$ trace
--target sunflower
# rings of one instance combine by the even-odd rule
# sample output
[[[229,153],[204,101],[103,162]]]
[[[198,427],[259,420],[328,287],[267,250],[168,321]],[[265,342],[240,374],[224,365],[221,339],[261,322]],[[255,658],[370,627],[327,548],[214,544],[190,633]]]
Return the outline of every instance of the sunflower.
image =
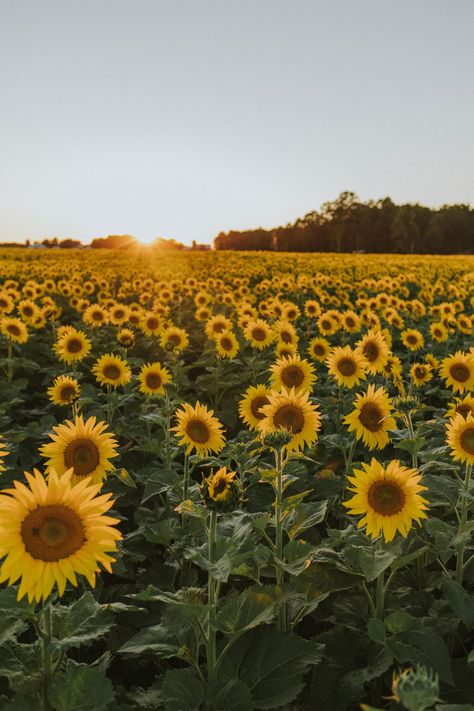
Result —
[[[162,330],[160,341],[160,345],[167,350],[174,350],[179,352],[185,349],[189,342],[189,338],[185,330],[173,325],[170,325]]]
[[[3,317],[0,322],[0,331],[9,341],[21,344],[26,342],[28,339],[28,331],[26,325],[21,319],[10,317]]]
[[[342,326],[344,330],[349,333],[355,333],[361,330],[361,320],[359,316],[352,310],[348,310],[342,313]]]
[[[58,338],[54,347],[57,355],[61,360],[69,364],[78,361],[82,360],[87,356],[91,349],[91,342],[82,332],[70,327],[63,335]]]
[[[402,342],[408,349],[412,351],[416,351],[423,347],[424,343],[424,338],[422,334],[419,330],[415,329],[405,329],[401,334],[401,338]]]
[[[265,385],[249,386],[239,404],[239,413],[241,418],[250,430],[257,430],[260,422],[264,417],[260,408],[269,403],[269,398],[270,392]]]
[[[308,348],[308,354],[314,359],[321,362],[325,361],[331,351],[331,346],[329,342],[326,338],[320,337],[314,337],[310,342]]]
[[[469,464],[474,464],[474,416],[470,413],[465,417],[459,413],[447,424],[447,442],[452,451],[451,456],[455,459],[460,460]]]
[[[18,303],[17,308],[19,316],[28,324],[33,324],[39,312],[39,308],[36,303],[28,299],[24,299]]]
[[[4,442],[0,435],[0,473],[4,471],[5,471],[6,468],[3,462],[3,459],[8,456],[9,453]]]
[[[239,351],[239,344],[235,334],[231,331],[223,331],[214,338],[217,355],[221,358],[225,358],[234,359]]]
[[[101,421],[96,424],[96,417],[89,417],[85,423],[82,416],[77,416],[74,421],[68,421],[53,428],[53,434],[49,435],[53,441],[42,446],[39,453],[47,459],[47,469],[54,469],[60,476],[71,467],[73,471],[73,481],[91,476],[93,483],[100,483],[114,467],[109,460],[117,455],[117,442],[112,434],[104,432],[109,427],[106,423]]]
[[[288,357],[279,358],[276,363],[271,366],[271,370],[272,374],[271,379],[274,390],[279,390],[283,387],[290,389],[294,388],[296,392],[303,391],[311,392],[312,386],[316,379],[314,372],[314,368],[306,359],[302,359],[297,355]]]
[[[110,322],[114,325],[120,326],[127,322],[129,318],[130,312],[129,307],[123,304],[116,304],[110,308],[109,316]]]
[[[414,384],[418,387],[430,381],[433,377],[432,370],[431,366],[427,363],[421,363],[417,362],[412,365],[410,369],[410,374],[412,378]]]
[[[317,318],[321,313],[321,306],[317,301],[313,300],[306,300],[304,306],[304,310],[306,315],[310,318]]]
[[[117,341],[122,347],[126,349],[130,348],[134,345],[135,341],[135,336],[134,332],[130,329],[126,328],[121,328],[117,334]]]
[[[370,450],[377,448],[383,449],[389,442],[387,431],[395,429],[396,425],[395,419],[391,416],[392,408],[388,394],[382,386],[376,390],[374,385],[370,384],[366,393],[356,395],[355,410],[344,418],[344,424],[348,425],[349,431],[355,431],[356,439],[363,441]]]
[[[154,362],[143,365],[138,376],[140,384],[139,391],[149,396],[156,396],[165,394],[164,386],[172,381],[172,377],[167,368],[163,366],[158,362]]]
[[[234,496],[237,485],[235,478],[238,472],[232,471],[227,471],[227,467],[222,467],[216,472],[211,473],[205,480],[206,493],[210,500],[217,503],[227,503]]]
[[[356,351],[349,346],[343,347],[335,347],[327,359],[328,371],[336,380],[338,385],[349,389],[359,384],[360,380],[365,379],[365,359]]]
[[[382,371],[389,358],[390,352],[389,347],[381,333],[370,329],[367,334],[357,342],[356,349],[364,358],[366,362],[366,369],[368,373],[375,374]]]
[[[27,594],[29,602],[46,600],[56,583],[60,597],[64,593],[68,580],[75,588],[77,584],[76,574],[85,575],[91,587],[95,587],[96,573],[100,572],[100,563],[109,573],[114,559],[110,554],[117,550],[117,541],[123,537],[115,527],[119,520],[105,514],[115,504],[111,494],[97,495],[101,487],[92,484],[89,478],[76,484],[71,480],[71,470],[60,477],[52,470],[47,482],[37,469],[32,475],[25,471],[28,486],[15,480],[14,487],[0,493],[0,558],[4,559],[0,568],[0,581],[12,585],[21,579],[16,599],[20,600]]]
[[[275,351],[277,358],[290,358],[293,356],[297,355],[297,348],[295,344],[286,344],[282,342],[278,342]]]
[[[14,300],[7,291],[1,290],[0,293],[0,314],[8,314],[13,310],[14,306]]]
[[[466,395],[463,399],[457,398],[455,402],[450,404],[450,406],[445,416],[450,419],[455,417],[457,414],[461,414],[465,419],[470,413],[474,418],[474,397],[471,395]]]
[[[103,354],[96,362],[92,368],[92,372],[95,376],[97,381],[100,385],[109,385],[115,388],[129,383],[131,379],[131,371],[126,361],[119,356],[111,354]]]
[[[363,515],[358,524],[358,529],[366,525],[366,533],[374,539],[382,532],[386,542],[392,541],[398,529],[402,536],[406,537],[413,525],[413,521],[420,522],[421,519],[426,518],[427,502],[419,493],[428,489],[420,484],[421,477],[416,470],[400,465],[399,460],[393,460],[385,467],[373,458],[370,464],[362,463],[363,470],[354,470],[354,476],[347,477],[353,486],[347,488],[355,494],[351,499],[343,503],[351,515]]]
[[[448,328],[441,322],[437,322],[439,323],[434,323],[430,325],[430,333],[434,340],[438,342],[443,342],[447,340],[449,336]]]
[[[55,404],[60,405],[67,405],[75,401],[80,396],[80,387],[78,382],[75,378],[65,375],[59,375],[54,381],[52,386],[47,391],[49,399]]]
[[[245,338],[249,341],[252,348],[262,350],[272,342],[274,338],[274,334],[271,328],[267,322],[261,319],[253,319],[255,320],[250,320],[244,330]]]
[[[470,353],[464,353],[457,351],[454,355],[450,355],[442,361],[440,369],[440,375],[446,381],[446,385],[452,388],[453,391],[462,393],[474,390],[474,355]]]
[[[317,433],[321,426],[321,416],[316,406],[309,402],[309,394],[305,392],[296,392],[294,388],[290,390],[282,388],[281,392],[271,391],[268,396],[269,404],[261,406],[260,411],[265,417],[259,421],[258,428],[262,435],[271,434],[280,430],[286,430],[292,435],[292,439],[284,447],[289,451],[303,449],[305,445],[311,446],[317,440]]]
[[[206,456],[211,452],[218,453],[223,449],[225,442],[223,434],[223,427],[212,411],[198,401],[194,407],[186,403],[176,413],[177,421],[177,425],[171,429],[180,439],[179,444],[183,446],[187,445],[186,452],[188,455],[194,449],[198,455]]]
[[[139,325],[142,332],[147,336],[152,337],[156,337],[160,335],[163,327],[162,321],[161,317],[157,314],[152,312],[145,312],[142,316]]]
[[[86,308],[82,315],[82,319],[84,323],[94,328],[98,328],[102,326],[108,322],[109,318],[108,312],[104,308],[97,304],[93,304]]]
[[[225,331],[228,331],[232,329],[232,322],[227,317],[222,314],[219,314],[214,316],[208,320],[205,326],[205,333],[209,339],[215,339],[217,336]]]
[[[317,320],[317,325],[320,332],[325,335],[328,336],[335,334],[339,329],[340,325],[338,321],[334,316],[329,314],[327,312],[320,315]]]

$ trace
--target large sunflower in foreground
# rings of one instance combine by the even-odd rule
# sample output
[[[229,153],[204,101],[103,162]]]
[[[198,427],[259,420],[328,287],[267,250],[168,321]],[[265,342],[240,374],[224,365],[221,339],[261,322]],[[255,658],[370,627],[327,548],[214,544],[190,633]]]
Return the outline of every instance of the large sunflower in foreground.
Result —
[[[309,363],[306,359],[302,359],[297,355],[287,357],[282,357],[274,364],[270,368],[272,375],[272,385],[275,390],[279,390],[283,387],[289,389],[293,388],[297,391],[311,391],[316,378],[313,365]]]
[[[115,388],[122,386],[130,382],[131,378],[131,371],[126,361],[119,356],[111,354],[104,354],[97,360],[92,369],[98,383],[102,385],[109,385]]]
[[[413,522],[426,518],[427,502],[419,493],[428,489],[420,484],[421,477],[416,470],[401,466],[399,460],[393,460],[385,467],[373,458],[370,464],[362,463],[363,470],[354,470],[354,476],[347,477],[353,486],[348,487],[350,491],[354,492],[354,496],[343,504],[352,515],[363,515],[358,524],[358,529],[366,525],[366,533],[374,539],[382,532],[385,541],[390,542],[398,530],[405,538],[412,527]]]
[[[149,396],[156,396],[165,394],[164,386],[168,384],[172,381],[172,377],[167,368],[163,366],[158,362],[144,364],[142,367],[138,377],[140,384],[139,391]]]
[[[208,410],[207,406],[202,404],[198,401],[194,407],[186,403],[176,413],[177,425],[171,429],[180,439],[179,444],[186,447],[186,453],[189,454],[194,449],[198,455],[207,456],[210,452],[219,453],[223,448],[225,443],[222,426],[218,419],[214,416],[213,410]]]
[[[474,464],[474,419],[473,415],[469,413],[466,417],[459,413],[447,424],[447,442],[452,451],[451,456],[455,459],[460,460],[469,464]]]
[[[359,384],[360,380],[365,379],[365,359],[356,351],[352,350],[350,346],[343,347],[335,347],[328,357],[327,362],[329,374],[335,378],[338,385],[349,389]]]
[[[307,392],[296,392],[294,388],[290,390],[283,388],[281,392],[272,391],[268,397],[269,403],[261,407],[260,412],[265,416],[258,424],[259,431],[264,435],[271,434],[281,430],[286,430],[292,435],[292,439],[284,447],[289,451],[303,449],[305,445],[311,446],[317,440],[317,433],[321,426],[321,416],[316,406],[311,403]]]
[[[56,584],[61,597],[68,581],[77,587],[77,574],[84,575],[91,586],[95,586],[96,573],[100,572],[100,564],[110,573],[114,558],[111,554],[117,550],[117,542],[122,536],[114,526],[120,521],[105,514],[114,503],[111,494],[97,496],[100,486],[91,484],[90,478],[73,484],[70,471],[60,477],[52,470],[46,482],[39,471],[35,470],[33,475],[25,472],[29,486],[15,480],[14,487],[0,492],[0,558],[4,558],[0,568],[0,582],[8,581],[11,586],[21,578],[17,597],[19,601],[27,594],[29,602],[47,599]]]
[[[354,403],[355,410],[344,418],[344,424],[348,425],[349,431],[355,431],[355,435],[358,440],[362,439],[369,449],[384,448],[389,442],[387,431],[395,429],[396,425],[395,419],[391,416],[392,410],[388,393],[383,387],[376,389],[372,383],[365,394],[358,394]]]
[[[474,390],[474,355],[458,351],[454,354],[443,359],[440,369],[440,375],[446,381],[446,385],[451,388],[454,392],[458,392],[462,393]]]
[[[371,330],[357,342],[357,350],[363,357],[366,363],[365,367],[368,373],[375,374],[382,371],[389,358],[390,350],[388,345],[382,334],[378,331]]]
[[[259,423],[264,417],[261,408],[269,403],[270,391],[264,384],[254,386],[250,386],[244,394],[243,398],[239,404],[239,413],[241,418],[251,431],[258,429]]]
[[[53,432],[50,436],[53,441],[42,446],[39,453],[48,459],[47,464],[48,469],[54,469],[60,476],[68,469],[73,469],[73,481],[91,476],[93,483],[100,483],[114,467],[109,460],[118,454],[116,450],[117,442],[112,434],[104,431],[109,427],[104,421],[96,422],[96,417],[89,417],[85,423],[82,416],[77,416],[74,421],[68,421],[53,428]]]

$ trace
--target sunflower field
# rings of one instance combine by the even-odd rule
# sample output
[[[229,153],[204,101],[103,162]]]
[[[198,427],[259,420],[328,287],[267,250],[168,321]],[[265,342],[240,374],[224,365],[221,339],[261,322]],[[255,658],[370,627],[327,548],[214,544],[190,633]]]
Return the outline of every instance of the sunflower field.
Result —
[[[455,711],[474,710],[474,538],[472,469],[474,462],[474,257],[162,252],[144,248],[133,251],[89,250],[2,250],[0,261],[0,711],[250,711],[254,709],[329,711],[393,709]]]

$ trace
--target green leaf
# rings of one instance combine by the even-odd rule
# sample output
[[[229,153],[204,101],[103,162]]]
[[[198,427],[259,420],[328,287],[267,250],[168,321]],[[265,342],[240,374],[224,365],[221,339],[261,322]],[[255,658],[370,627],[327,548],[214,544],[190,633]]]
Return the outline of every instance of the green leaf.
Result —
[[[368,634],[371,639],[376,642],[383,643],[385,639],[385,626],[383,621],[379,619],[375,618],[371,618],[368,622],[367,629],[368,627]]]
[[[173,469],[164,469],[153,474],[148,480],[145,485],[144,493],[141,502],[142,504],[157,494],[168,491],[174,488],[178,481],[178,475]]]
[[[400,664],[408,663],[426,666],[437,671],[442,681],[452,684],[453,678],[448,650],[443,640],[434,630],[427,628],[409,630],[397,634],[386,640],[386,645]],[[417,624],[422,624],[419,619]]]
[[[467,627],[474,627],[474,596],[467,593],[461,585],[454,580],[445,576],[443,579],[443,592],[451,607],[454,612],[462,621]]]
[[[287,532],[290,539],[294,539],[304,531],[322,522],[326,516],[327,508],[327,501],[308,503],[300,505],[291,511],[284,521],[284,528]]]
[[[411,454],[417,454],[421,450],[423,446],[426,442],[426,439],[422,437],[418,437],[414,438],[406,438],[394,443],[394,447],[408,452]]]
[[[206,699],[210,701],[214,710],[218,711],[253,711],[253,706],[251,694],[247,685],[238,679],[232,679],[223,684],[219,683],[207,690]]]
[[[106,708],[115,698],[112,684],[99,667],[91,667],[86,665],[74,666],[70,665],[66,671],[54,674],[51,680],[49,699],[55,711],[99,711]]]
[[[236,676],[250,688],[254,709],[271,709],[280,707],[293,701],[298,695],[303,687],[302,676],[309,668],[318,664],[321,660],[324,647],[312,641],[306,640],[290,632],[280,632],[269,626],[265,626],[248,632],[238,639],[225,655],[218,676],[227,679],[232,679]]]
[[[165,674],[161,691],[161,697],[165,704],[166,711],[198,711],[201,704],[205,699],[205,690],[202,683],[192,669],[176,669],[168,670]]]
[[[388,550],[381,550],[375,547],[375,545],[363,546],[350,545],[344,551],[344,558],[350,562],[355,572],[361,572],[368,582],[375,580],[378,576],[390,566],[397,557],[395,553]]]
[[[64,606],[57,606],[54,611],[55,624],[57,628],[57,639],[54,640],[54,644],[61,649],[71,648],[89,644],[94,640],[103,636],[114,626],[114,616],[112,611],[108,609],[106,605],[100,605],[95,599],[91,591],[87,591],[81,598],[68,607]]]
[[[223,605],[219,610],[216,617],[216,629],[229,634],[246,631],[261,624],[269,623],[273,618],[275,613],[275,607],[280,601],[275,586],[255,586],[246,589],[240,594],[234,591],[226,597]]]
[[[180,646],[176,639],[171,636],[169,629],[161,624],[145,628],[130,639],[118,650],[120,653],[131,654],[140,654],[148,652],[158,653],[160,657],[165,658],[176,656],[179,652]]]

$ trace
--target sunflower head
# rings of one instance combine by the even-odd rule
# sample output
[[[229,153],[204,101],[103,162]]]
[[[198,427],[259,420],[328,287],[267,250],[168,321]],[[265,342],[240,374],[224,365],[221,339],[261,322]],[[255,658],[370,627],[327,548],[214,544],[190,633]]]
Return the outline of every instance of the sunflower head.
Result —
[[[69,405],[79,397],[80,393],[80,385],[76,378],[65,375],[59,375],[54,381],[52,386],[48,390],[49,399],[55,404],[63,406]]]
[[[58,339],[54,347],[57,355],[61,360],[67,363],[71,363],[82,360],[87,356],[91,349],[91,343],[84,333],[73,328],[68,328],[60,337],[58,329]]]
[[[214,340],[217,354],[219,358],[234,359],[239,351],[239,343],[234,333],[229,330],[224,330],[215,336]]]
[[[223,428],[221,424],[214,414],[212,410],[208,410],[207,406],[197,402],[194,407],[186,403],[176,412],[177,424],[170,431],[175,432],[179,440],[179,444],[186,447],[186,453],[189,454],[194,450],[199,456],[206,456],[211,452],[218,453],[223,449],[225,442],[223,434]]]
[[[250,430],[257,430],[260,423],[264,416],[260,409],[269,402],[269,396],[270,392],[265,385],[260,385],[256,386],[250,386],[246,391],[239,405],[239,412],[241,418]]]
[[[306,359],[302,359],[297,355],[279,358],[271,368],[273,389],[279,390],[283,387],[291,390],[293,388],[297,391],[312,391],[312,386],[316,379],[314,372],[314,368]]]
[[[445,381],[447,386],[455,392],[465,393],[474,390],[474,356],[470,353],[463,353],[459,351],[447,357],[441,362],[440,372],[441,376]]]
[[[392,408],[388,394],[383,387],[376,389],[372,384],[368,386],[366,394],[356,396],[355,410],[344,418],[344,423],[349,426],[349,431],[354,431],[357,440],[362,439],[369,449],[384,448],[389,441],[388,431],[396,428],[396,422],[392,415]]]
[[[150,397],[157,396],[165,394],[165,385],[171,383],[172,379],[171,374],[166,367],[162,366],[159,362],[154,362],[142,366],[138,379],[140,383],[140,391]]]
[[[239,484],[236,478],[237,474],[235,471],[230,471],[224,466],[214,473],[213,471],[207,478],[205,478],[201,487],[201,492],[207,508],[221,510],[231,510],[237,506],[239,501]]]
[[[308,353],[312,359],[322,362],[326,360],[331,350],[330,342],[326,338],[320,337],[314,337],[310,342],[308,348]]]
[[[47,467],[54,470],[61,476],[66,470],[71,469],[73,481],[79,480],[91,476],[93,483],[100,483],[114,467],[109,460],[118,455],[116,450],[117,442],[112,434],[104,432],[109,426],[104,422],[96,422],[96,417],[90,417],[84,422],[82,416],[77,416],[74,421],[68,421],[53,428],[52,441],[42,446],[40,450],[41,455],[47,458]]]
[[[114,503],[110,494],[97,496],[100,487],[91,483],[91,479],[75,484],[70,470],[59,476],[51,469],[47,482],[38,470],[31,474],[25,472],[28,485],[15,481],[13,487],[0,493],[0,558],[4,559],[0,567],[0,581],[13,585],[19,580],[18,599],[28,596],[28,602],[46,600],[56,584],[61,597],[68,581],[77,587],[77,574],[85,575],[90,585],[94,587],[100,564],[110,573],[114,558],[111,554],[117,550],[117,541],[121,539],[121,535],[115,526],[120,521],[105,514]]]
[[[352,515],[363,515],[358,524],[359,528],[366,526],[367,535],[376,538],[382,531],[385,541],[391,541],[398,530],[405,538],[414,522],[426,518],[427,502],[419,493],[427,489],[420,484],[421,477],[416,470],[401,466],[399,460],[392,460],[386,468],[373,458],[370,464],[362,464],[363,470],[354,470],[353,475],[348,478],[351,485],[348,489],[355,493],[350,500],[342,503]]]
[[[29,337],[27,328],[24,322],[20,318],[3,317],[0,322],[0,331],[7,339],[9,341],[20,344],[25,343]]]
[[[365,360],[358,352],[351,349],[349,345],[344,347],[335,347],[327,359],[328,371],[335,379],[339,386],[351,388],[358,384],[361,380],[366,378],[365,371]]]
[[[127,384],[131,379],[131,371],[126,361],[120,357],[112,354],[105,354],[97,360],[92,369],[97,381],[101,385],[107,385],[115,388]]]
[[[290,390],[282,388],[281,392],[271,391],[268,397],[268,404],[259,409],[265,417],[259,421],[258,428],[263,437],[281,430],[287,430],[292,436],[290,440],[284,447],[289,451],[303,449],[305,445],[311,446],[316,440],[320,425],[321,417],[316,406],[311,403],[307,392],[296,392],[294,388]]]
[[[117,334],[117,341],[123,348],[128,349],[134,346],[135,340],[135,336],[134,332],[130,329],[126,328],[121,328]]]
[[[451,450],[451,456],[455,459],[463,461],[470,465],[474,464],[474,416],[469,412],[466,417],[459,413],[447,424],[447,442]]]
[[[366,371],[371,374],[375,374],[382,371],[389,358],[390,352],[389,346],[380,331],[369,330],[369,332],[361,339],[357,342],[357,350],[364,359]]]
[[[185,330],[175,326],[169,326],[163,329],[160,339],[160,345],[166,350],[171,350],[179,352],[185,349],[189,342],[189,337]]]

